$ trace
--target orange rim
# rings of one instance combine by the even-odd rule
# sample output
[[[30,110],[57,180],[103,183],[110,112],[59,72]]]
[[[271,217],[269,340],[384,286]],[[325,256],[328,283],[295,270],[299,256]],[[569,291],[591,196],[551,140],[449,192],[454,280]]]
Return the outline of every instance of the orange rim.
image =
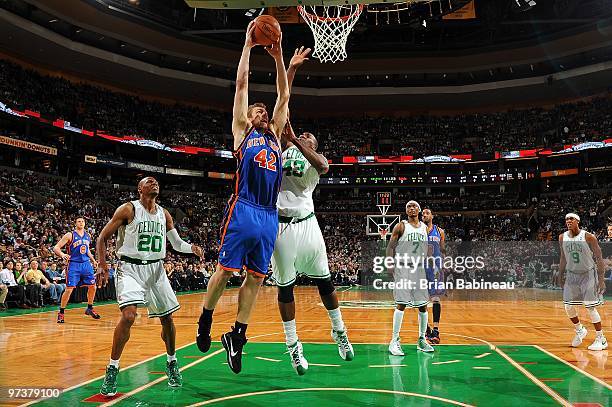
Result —
[[[322,17],[312,13],[310,13],[302,6],[297,6],[298,11],[304,16],[305,16],[312,21],[321,22],[334,22],[345,21],[352,17],[352,16],[361,14],[364,6],[361,4],[359,4],[355,12],[346,16],[340,17]]]

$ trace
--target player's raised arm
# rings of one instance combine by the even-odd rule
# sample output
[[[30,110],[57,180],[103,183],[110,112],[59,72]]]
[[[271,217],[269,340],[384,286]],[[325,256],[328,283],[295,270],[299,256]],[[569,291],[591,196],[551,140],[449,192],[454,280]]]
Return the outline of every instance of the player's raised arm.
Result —
[[[291,92],[293,80],[294,80],[297,69],[307,60],[309,59],[308,56],[312,49],[308,48],[304,49],[303,45],[302,47],[296,49],[293,56],[290,61],[289,66],[287,70],[287,78],[289,91]]]
[[[590,247],[597,266],[598,280],[598,294],[602,294],[606,292],[605,277],[604,278],[605,271],[605,266],[603,258],[601,249],[597,239],[594,235],[590,233],[585,233],[585,239]]]
[[[70,259],[70,255],[62,252],[62,248],[67,244],[69,243],[72,238],[72,233],[69,232],[63,235],[63,236],[53,248],[53,252],[59,257],[66,261]]]
[[[237,70],[236,86],[233,110],[232,131],[234,138],[234,149],[237,149],[246,135],[248,124],[247,109],[248,111],[248,87],[250,51],[255,45],[253,41],[253,33],[254,25],[252,21],[248,26],[244,45]]]
[[[270,124],[272,131],[276,136],[280,144],[280,138],[286,124],[288,116],[288,105],[290,97],[290,92],[288,84],[287,74],[282,54],[282,33],[277,42],[266,48],[268,52],[275,60],[277,75],[276,81],[277,87],[277,98]]]
[[[328,172],[329,168],[329,164],[326,158],[322,155],[316,152],[307,142],[303,141],[295,135],[295,134],[289,121],[287,124],[284,135],[289,143],[290,142],[296,146],[300,150],[304,156],[317,171],[320,174],[324,174]]]
[[[106,256],[107,252],[106,243],[117,231],[120,226],[128,224],[132,221],[134,214],[134,208],[132,203],[125,203],[118,208],[109,222],[105,226],[99,234],[96,244],[96,254],[98,258],[98,273],[100,276],[100,282],[102,286],[106,286],[108,279],[108,265],[106,261]]]
[[[174,249],[180,252],[185,253],[192,253],[197,255],[200,259],[203,255],[202,248],[196,245],[190,244],[182,240],[178,234],[178,232],[174,226],[173,219],[169,212],[164,208],[164,212],[166,220],[166,226],[167,236],[168,240]]]

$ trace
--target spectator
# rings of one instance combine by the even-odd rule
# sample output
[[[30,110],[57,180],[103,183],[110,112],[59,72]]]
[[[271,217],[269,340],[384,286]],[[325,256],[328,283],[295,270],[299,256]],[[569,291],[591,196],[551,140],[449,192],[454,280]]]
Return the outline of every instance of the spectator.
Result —
[[[8,299],[17,302],[18,307],[27,309],[30,308],[29,301],[26,296],[26,290],[24,286],[17,284],[13,271],[14,265],[13,261],[9,261],[5,263],[5,268],[0,271],[0,282],[4,284],[8,287]]]
[[[36,287],[39,294],[39,304],[42,305],[44,304],[43,298],[43,294],[48,292],[51,296],[51,300],[55,303],[57,303],[59,299],[57,296],[57,293],[55,285],[52,285],[49,281],[39,269],[38,261],[34,260],[30,263],[30,267],[26,274],[26,280],[28,284]]]

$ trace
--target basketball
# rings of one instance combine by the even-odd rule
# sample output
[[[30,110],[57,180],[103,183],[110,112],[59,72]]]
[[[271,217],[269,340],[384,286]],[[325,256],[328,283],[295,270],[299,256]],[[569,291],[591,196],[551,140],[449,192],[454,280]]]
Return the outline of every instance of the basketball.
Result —
[[[261,15],[254,20],[255,27],[253,33],[253,40],[258,45],[269,46],[277,42],[281,34],[281,28],[279,23],[276,18],[270,15]]]

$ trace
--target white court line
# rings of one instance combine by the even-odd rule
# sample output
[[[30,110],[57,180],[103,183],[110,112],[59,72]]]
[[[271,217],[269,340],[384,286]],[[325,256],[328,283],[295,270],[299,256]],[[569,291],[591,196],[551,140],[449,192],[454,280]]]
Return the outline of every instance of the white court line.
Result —
[[[566,407],[572,407],[572,404],[557,393],[551,389],[538,379],[532,374],[502,351],[496,347],[495,351],[499,354],[534,383],[548,394],[560,404]]]
[[[438,365],[447,364],[458,363],[462,361],[460,360],[449,360],[451,361],[434,362],[430,363],[433,365]]]
[[[474,367],[473,368],[473,369],[482,370],[491,370],[491,367],[486,367],[476,366]]]
[[[277,362],[281,362],[281,360],[268,358],[264,357],[262,357],[256,356],[255,359],[263,360],[264,361]]]
[[[468,337],[463,335],[446,333],[446,335],[461,337],[465,337],[476,340],[480,341],[489,345],[489,347],[509,362],[513,366],[550,396],[556,401],[560,404],[566,407],[572,407],[571,403],[566,400],[557,393],[551,389],[538,379],[532,374],[524,368],[502,351],[496,346],[485,340],[478,338],[472,337]]]
[[[310,363],[309,361],[309,365],[311,366],[326,367],[339,367],[342,365],[334,364],[328,364]]]
[[[479,359],[487,356],[491,354],[490,352],[488,352],[475,356],[474,357],[474,358]]]
[[[229,396],[208,400],[194,404],[188,407],[193,407],[217,403],[229,400],[238,399],[246,397],[281,393],[300,392],[314,391],[323,392],[337,391],[348,392],[357,392],[380,393],[400,395],[422,398],[439,401],[455,405],[466,407],[472,407],[468,404],[440,397],[423,394],[391,390],[352,388],[298,388],[296,389],[284,389],[265,391],[246,393]]]
[[[157,379],[139,387],[121,396],[99,406],[100,407],[106,407],[114,405],[119,402],[154,385],[168,379],[166,376],[162,376]],[[207,355],[179,369],[181,372],[202,362],[224,351],[224,349],[222,348]]]
[[[68,388],[62,390],[62,394],[63,393],[70,391],[79,387],[84,386],[98,380],[103,379],[106,375],[102,375],[86,381],[72,386]],[[132,364],[120,371],[125,371],[155,359],[162,356],[166,355],[166,352],[164,352],[139,362]],[[20,407],[28,406],[48,399],[49,398],[40,398],[21,405]],[[176,347],[176,351],[188,347],[196,342],[193,342],[177,348]]]
[[[390,365],[370,365],[367,367],[372,368],[381,368],[398,367],[404,367],[408,365],[404,364],[392,364]]]
[[[559,361],[567,365],[582,374],[591,379],[604,386],[609,390],[612,390],[612,386],[604,381],[596,377],[585,371],[565,360],[541,347],[537,345],[533,345],[534,347],[550,356]]]

